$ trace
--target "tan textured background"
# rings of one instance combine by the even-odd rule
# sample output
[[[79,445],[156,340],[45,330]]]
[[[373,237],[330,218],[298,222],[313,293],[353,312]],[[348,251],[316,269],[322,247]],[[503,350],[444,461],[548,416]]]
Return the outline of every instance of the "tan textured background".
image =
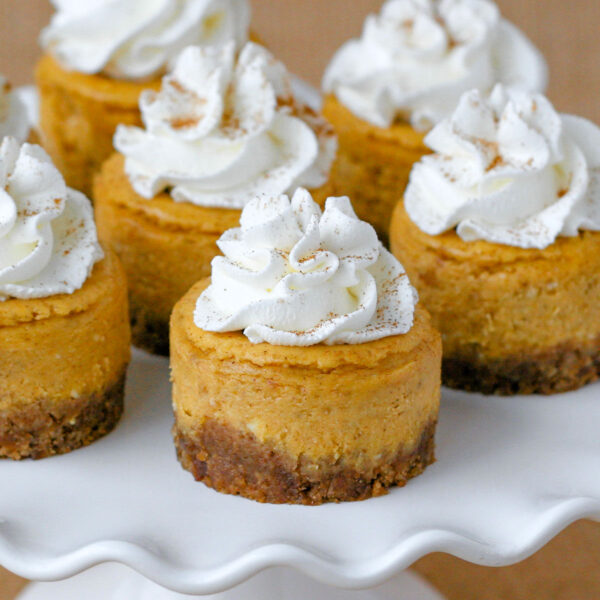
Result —
[[[532,558],[514,567],[492,569],[473,566],[446,555],[433,555],[418,562],[415,568],[430,579],[450,600],[600,600],[600,525],[583,522],[572,526]],[[497,0],[505,16],[523,28],[546,55],[551,69],[550,97],[560,110],[579,114],[600,122],[600,29],[600,0]],[[381,0],[254,0],[254,27],[264,41],[296,72],[316,84],[335,48],[346,39],[358,33],[365,15],[379,6]],[[38,29],[47,21],[50,11],[47,0],[0,0],[0,72],[7,74],[15,85],[31,81],[31,70],[38,52],[35,41]],[[0,569],[0,600],[12,600],[25,583]]]

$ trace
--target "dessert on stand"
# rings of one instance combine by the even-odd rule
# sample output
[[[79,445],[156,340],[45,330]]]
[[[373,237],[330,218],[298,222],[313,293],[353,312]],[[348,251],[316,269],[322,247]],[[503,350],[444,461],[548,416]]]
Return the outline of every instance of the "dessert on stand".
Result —
[[[178,463],[171,437],[173,415],[168,360],[135,350],[128,374],[123,418],[111,433],[79,451],[38,461],[0,461],[0,481],[9,482],[0,493],[0,565],[24,577],[40,582],[27,587],[18,600],[105,600],[176,600],[191,596],[233,600],[326,600],[440,600],[439,594],[406,570],[414,561],[431,552],[444,552],[481,565],[502,566],[526,559],[572,522],[584,518],[600,519],[600,441],[598,435],[600,383],[592,384],[575,391],[549,397],[529,396],[495,398],[444,388],[435,445],[437,462],[403,488],[392,489],[389,494],[364,501],[316,506],[261,504],[241,497],[224,495],[194,482]]]
[[[381,244],[373,227],[355,216],[349,197],[327,198],[323,212],[307,190],[299,187],[293,196],[262,196],[250,201],[241,213],[240,226],[224,233],[217,243],[224,254],[213,259],[211,278],[197,283],[176,305],[171,316],[171,374],[175,420],[173,431],[179,461],[196,479],[221,492],[243,496],[261,502],[315,505],[326,503],[363,500],[385,494],[390,487],[404,485],[434,461],[434,437],[439,408],[441,381],[441,341],[400,263]]]

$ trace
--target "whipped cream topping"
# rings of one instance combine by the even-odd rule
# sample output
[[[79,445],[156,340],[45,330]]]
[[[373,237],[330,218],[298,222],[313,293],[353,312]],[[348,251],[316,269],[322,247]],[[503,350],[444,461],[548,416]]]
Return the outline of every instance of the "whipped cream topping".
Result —
[[[465,241],[479,240],[525,248],[544,248],[553,243],[558,236],[576,236],[579,230],[600,230],[600,128],[582,118],[558,114],[544,96],[497,86],[488,98],[475,90],[464,94],[454,114],[431,131],[424,142],[436,153],[425,157],[413,169],[404,204],[410,217],[425,233],[436,235],[456,227],[458,235]]]
[[[175,201],[207,206],[240,209],[253,197],[262,194],[274,196],[295,190],[299,186],[316,188],[326,183],[338,143],[330,126],[310,109],[295,101],[286,68],[261,46],[248,42],[236,62],[235,49],[232,43],[223,48],[188,47],[180,56],[172,74],[165,77],[161,92],[144,91],[140,103],[145,129],[122,126],[117,128],[114,147],[126,157],[125,169],[133,187],[140,196],[150,199],[168,188]]]
[[[66,187],[64,179],[41,147],[28,144],[20,145],[15,138],[5,137],[0,147],[0,300],[11,298],[25,299],[46,297],[58,294],[72,293],[82,286],[92,271],[93,265],[104,256],[98,243],[91,205],[85,196]]]
[[[417,295],[400,263],[383,247],[371,225],[359,220],[354,213],[348,198],[329,198],[323,213],[305,189],[299,188],[291,200],[287,196],[254,198],[243,210],[239,228],[227,231],[217,243],[224,255],[213,259],[211,284],[198,299],[194,316],[195,324],[203,330],[221,332],[242,330],[251,343],[267,342],[274,345],[307,346],[318,344],[357,344],[408,332],[412,327]]]
[[[11,136],[17,139],[20,143],[24,142],[28,138],[31,127],[30,119],[28,109],[19,94],[12,90],[5,77],[0,74],[0,140],[7,136]]]
[[[40,41],[43,47],[49,52],[67,69],[87,74],[103,73],[114,78],[129,79],[146,79],[163,73],[174,58],[189,44],[222,46],[233,39],[239,48],[247,41],[250,18],[249,0],[52,0],[57,11],[48,27],[43,30]]]
[[[495,4],[489,0],[387,0],[379,14],[367,18],[361,38],[349,41],[339,50],[327,70],[324,79],[324,91],[336,94],[339,101],[360,118],[380,127],[387,128],[398,118],[409,120],[416,129],[427,130],[453,111],[462,93],[474,88],[489,92],[497,82],[531,91],[544,91],[547,80],[547,67],[542,55],[520,31],[501,17]]]

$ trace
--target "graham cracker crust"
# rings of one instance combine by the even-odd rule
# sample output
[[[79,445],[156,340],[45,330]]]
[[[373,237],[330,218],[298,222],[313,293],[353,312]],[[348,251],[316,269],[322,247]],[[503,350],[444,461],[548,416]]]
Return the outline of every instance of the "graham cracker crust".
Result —
[[[43,399],[16,409],[0,410],[0,458],[8,458],[18,460],[29,458],[40,459],[69,452],[88,445],[107,434],[115,427],[123,412],[125,378],[125,371],[117,382],[111,385],[104,390],[87,397],[69,398],[59,403],[53,403],[51,408],[45,404]]]
[[[534,355],[526,355],[511,357],[507,359],[484,362],[480,360],[470,360],[463,358],[443,357],[442,374],[443,384],[452,388],[492,395],[508,395],[531,394],[551,395],[575,390],[600,379],[600,336],[594,342],[586,347],[582,347],[575,344],[564,344],[547,351],[539,352]]]
[[[169,322],[158,317],[139,307],[133,305],[130,296],[130,318],[132,338],[132,343],[135,347],[156,355],[168,357],[170,353],[169,348]]]
[[[388,460],[372,466],[367,473],[358,472],[355,468],[344,464],[343,460],[324,459],[316,463],[305,458],[297,461],[261,443],[250,433],[245,433],[213,420],[208,420],[190,437],[174,424],[173,433],[178,458],[184,468],[192,473],[196,479],[222,493],[238,495],[263,503],[317,505],[327,502],[357,501],[386,494],[391,486],[404,486],[408,480],[422,473],[428,465],[434,462],[434,437],[436,422],[431,423],[425,427],[417,448],[407,451],[403,449]]]

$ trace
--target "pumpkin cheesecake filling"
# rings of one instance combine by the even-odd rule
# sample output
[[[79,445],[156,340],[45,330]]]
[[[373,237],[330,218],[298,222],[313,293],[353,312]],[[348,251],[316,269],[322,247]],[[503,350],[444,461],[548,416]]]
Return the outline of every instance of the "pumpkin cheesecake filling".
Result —
[[[414,293],[400,265],[380,245],[372,228],[356,219],[346,199],[328,199],[321,221],[321,244],[315,228],[321,211],[306,192],[299,190],[290,204],[288,199],[252,201],[242,214],[242,228],[225,233],[219,242],[226,255],[213,261],[212,279],[198,282],[174,308],[171,323],[171,357],[175,419],[174,436],[180,462],[199,480],[221,492],[239,494],[261,502],[315,504],[331,501],[359,500],[381,494],[421,473],[434,459],[434,433],[439,407],[441,346],[426,310],[415,304]],[[304,234],[296,231],[286,243],[280,236],[277,248],[259,273],[243,274],[260,251],[252,242],[279,231],[283,237],[304,219]],[[290,272],[275,258],[290,245],[290,263],[301,267]],[[347,308],[344,285],[355,280],[353,312]],[[247,277],[251,279],[245,300],[235,289]],[[258,291],[271,276],[276,293]],[[310,313],[301,318],[294,306],[305,303]],[[247,301],[253,290],[255,302]],[[334,248],[341,254],[334,259]]]

